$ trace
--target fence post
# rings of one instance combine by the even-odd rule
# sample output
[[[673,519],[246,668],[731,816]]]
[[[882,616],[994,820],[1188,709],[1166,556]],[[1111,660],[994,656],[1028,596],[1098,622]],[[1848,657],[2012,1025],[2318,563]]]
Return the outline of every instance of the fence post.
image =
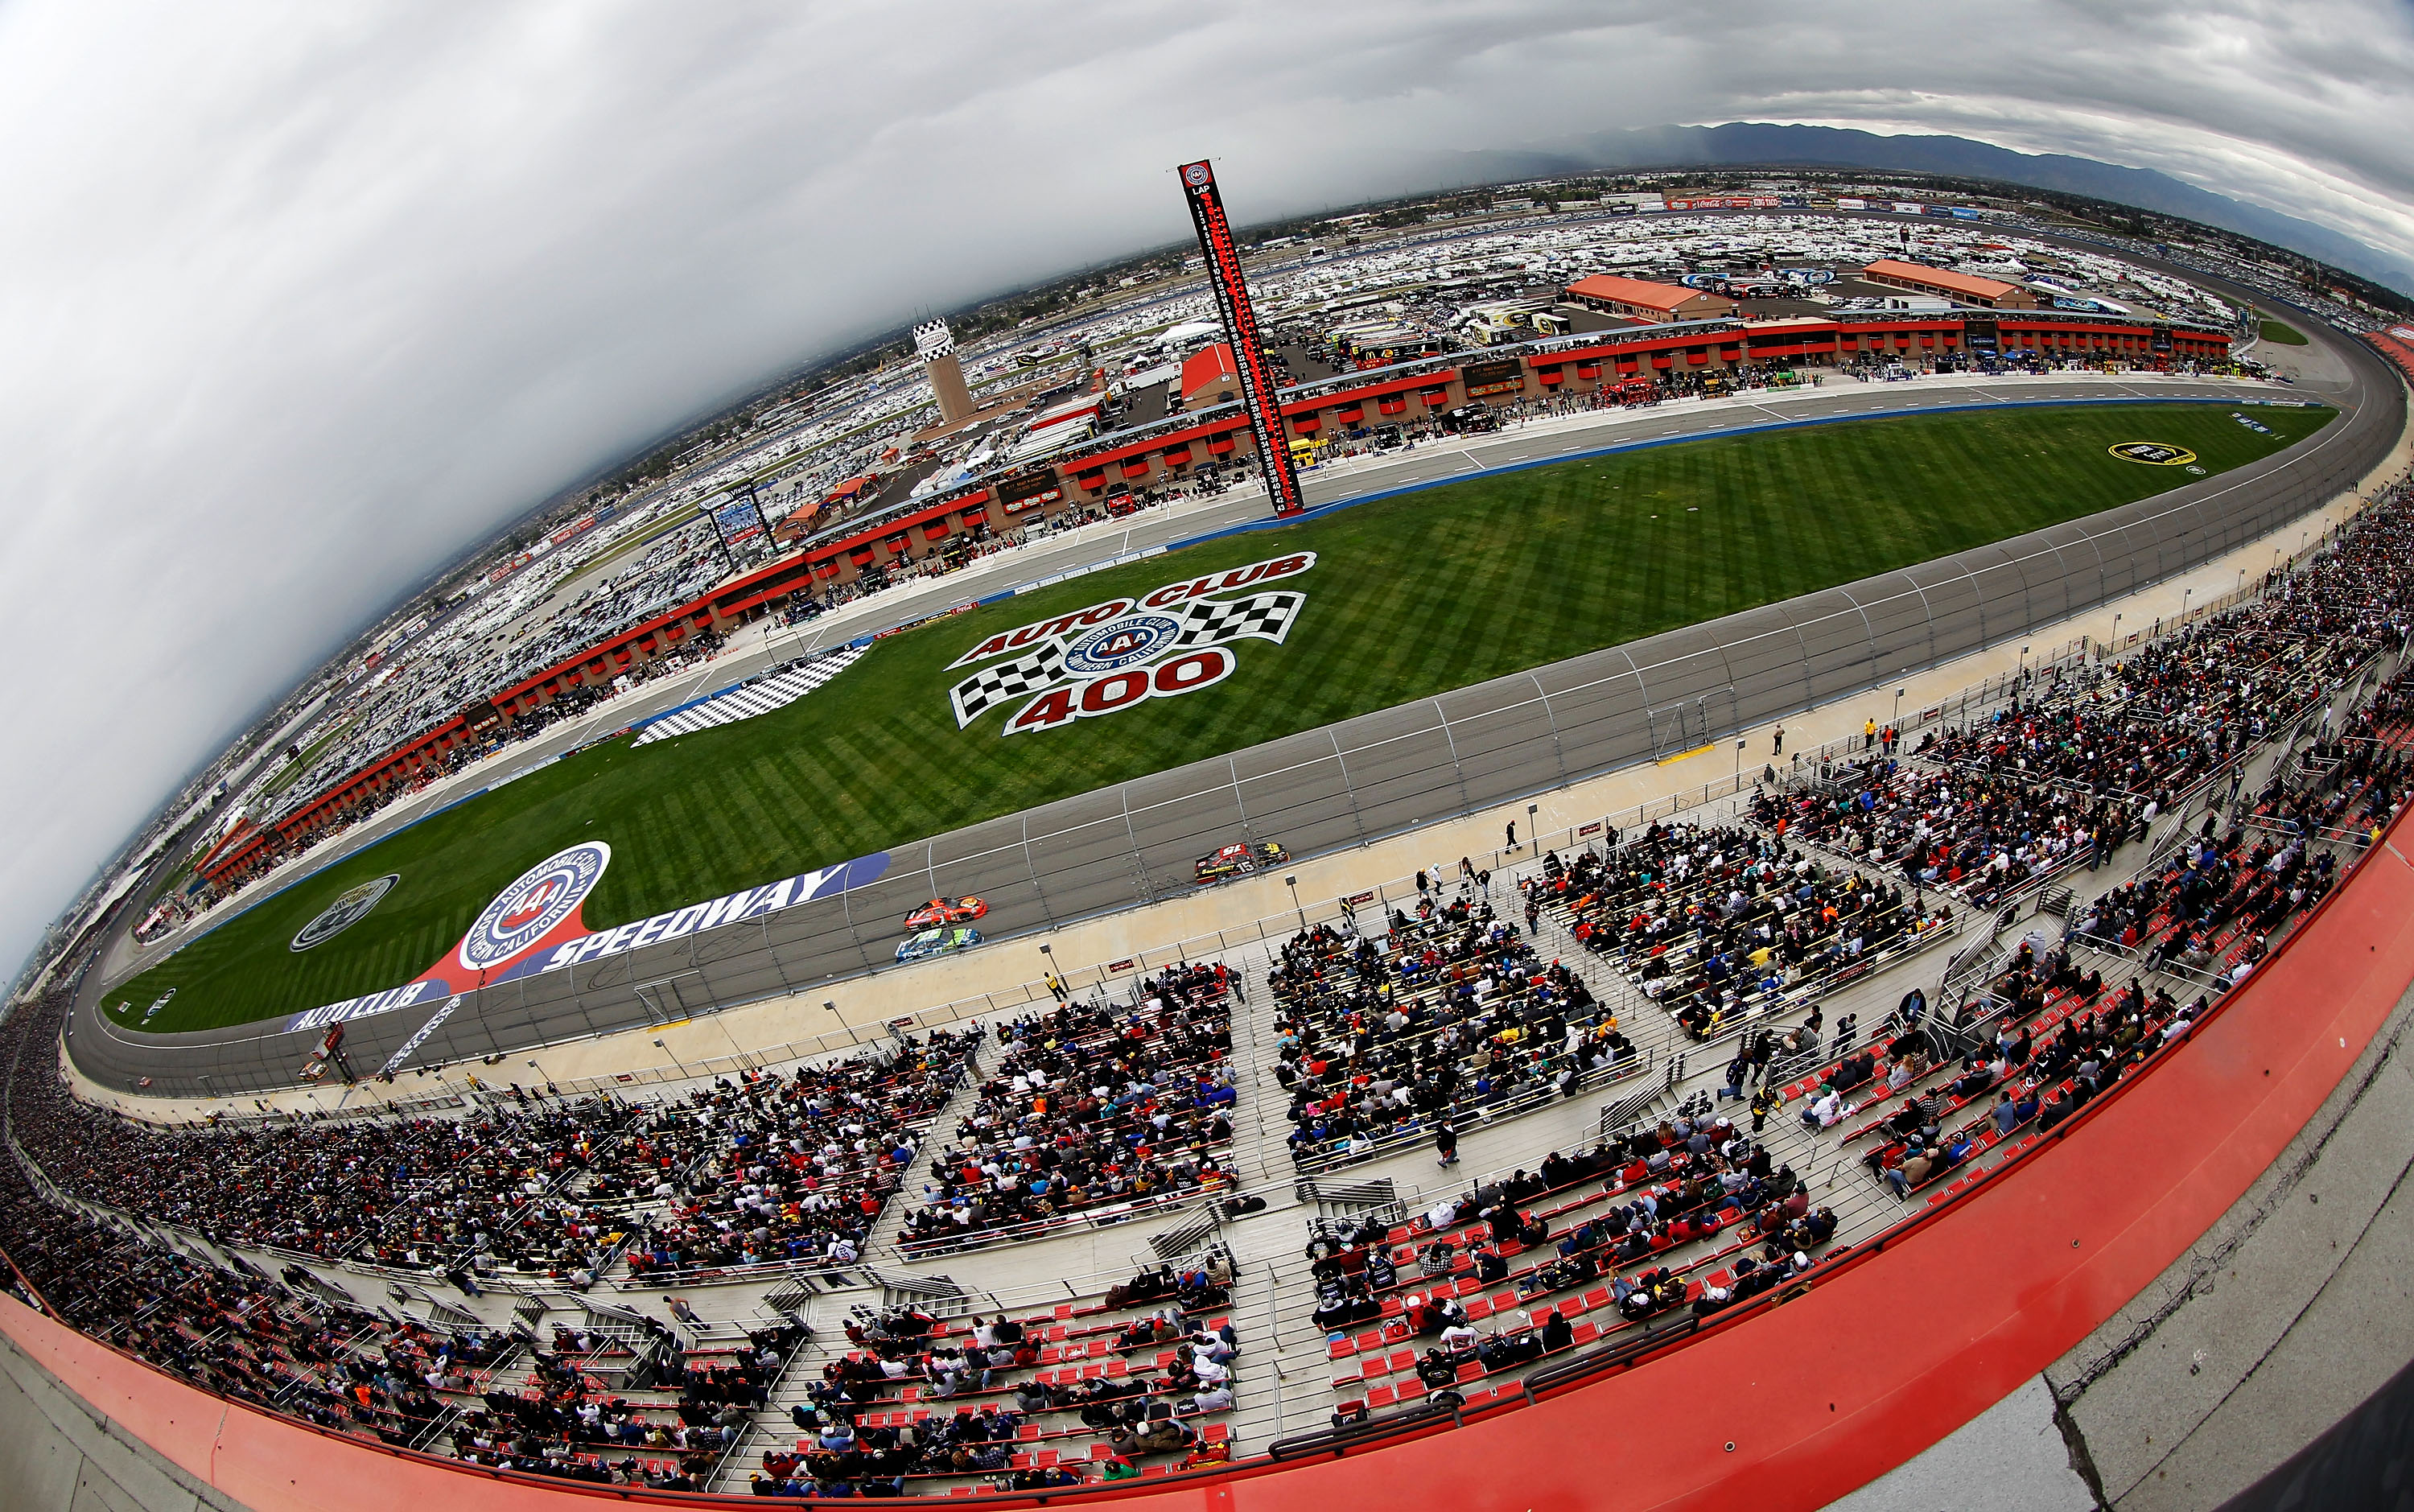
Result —
[[[1041,905],[1044,917],[1048,918],[1050,929],[1054,930],[1056,924],[1036,869],[1036,862],[1031,854],[1028,831],[1028,811],[1021,818],[1021,846],[1035,893]]]
[[[1535,687],[1544,709],[1553,740],[1555,759],[1561,784],[1565,785],[1569,779],[1560,736],[1556,724],[1556,718],[1547,691],[1543,689],[1536,674],[1528,672],[1528,679]]]
[[[1235,757],[1227,755],[1228,772],[1244,839],[1254,842],[1254,831],[1250,817],[1240,789]]]
[[[1141,902],[1151,904],[1155,902],[1153,884],[1144,857],[1138,844],[1136,831],[1130,809],[1127,782],[1119,787],[1119,794],[1126,825],[1127,840],[1138,876]]]
[[[851,938],[857,947],[859,956],[868,969],[874,966],[861,936],[854,924],[848,894],[851,890],[842,885],[838,895],[842,904],[842,917]]]
[[[1354,784],[1348,773],[1346,758],[1338,743],[1337,735],[1328,726],[1328,736],[1333,745],[1337,766],[1343,778],[1346,792],[1349,797],[1353,824],[1357,831],[1361,846],[1367,845],[1367,838],[1354,788]]]
[[[1441,722],[1441,726],[1450,750],[1454,777],[1460,789],[1462,813],[1471,807],[1465,783],[1463,771],[1455,748],[1454,737],[1446,712],[1443,709],[1438,698],[1431,700]]]

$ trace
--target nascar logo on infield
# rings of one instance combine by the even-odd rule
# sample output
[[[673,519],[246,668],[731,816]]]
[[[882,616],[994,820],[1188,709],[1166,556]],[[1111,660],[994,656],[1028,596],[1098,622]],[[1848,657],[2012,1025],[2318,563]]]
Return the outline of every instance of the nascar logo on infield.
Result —
[[[1153,696],[1175,696],[1222,681],[1238,665],[1227,643],[1244,638],[1282,643],[1306,597],[1303,592],[1277,591],[1218,599],[1217,595],[1304,573],[1316,564],[1316,553],[1303,552],[1161,586],[1137,600],[1116,599],[991,636],[950,665],[957,668],[1016,651],[1023,653],[994,664],[952,686],[948,697],[961,729],[997,705],[1031,696],[1006,723],[1003,734],[1012,735],[1120,711]]]
[[[324,910],[303,926],[289,943],[289,950],[296,954],[309,950],[347,929],[366,916],[400,879],[399,874],[390,874],[358,885],[343,892]]]
[[[610,861],[610,846],[599,841],[574,845],[530,868],[490,902],[467,932],[456,952],[461,965],[471,971],[485,972],[505,965],[567,921],[590,893]]]
[[[2129,442],[2112,445],[2107,449],[2113,456],[2122,459],[2149,465],[2182,466],[2197,461],[2197,454],[2185,448],[2172,444],[2149,442]]]

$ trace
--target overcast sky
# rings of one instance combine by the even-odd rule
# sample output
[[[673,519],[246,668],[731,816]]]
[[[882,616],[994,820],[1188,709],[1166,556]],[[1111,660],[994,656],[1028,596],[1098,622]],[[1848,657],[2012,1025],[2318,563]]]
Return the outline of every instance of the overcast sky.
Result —
[[[1430,185],[1445,154],[1542,143],[1601,128],[1750,120],[1942,133],[2151,168],[2414,255],[2414,9],[2398,0],[2123,0],[2097,5],[1783,3],[1224,4],[834,3],[125,6],[102,0],[14,0],[0,10],[0,598],[18,621],[2,682],[19,734],[0,747],[0,785],[14,816],[0,878],[0,956],[12,961],[107,852],[240,722],[442,560],[568,483],[771,373],[907,316],[1188,234],[1170,166],[1211,155],[1242,221]]]

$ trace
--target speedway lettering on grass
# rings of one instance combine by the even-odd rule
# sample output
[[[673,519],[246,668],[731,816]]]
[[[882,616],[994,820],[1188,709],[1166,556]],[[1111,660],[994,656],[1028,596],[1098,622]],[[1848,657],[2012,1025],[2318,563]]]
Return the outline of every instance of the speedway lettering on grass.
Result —
[[[547,971],[612,956],[718,927],[745,921],[870,883],[886,871],[887,856],[882,854],[807,873],[634,921],[555,947],[532,969]]]
[[[1000,704],[1030,698],[1006,721],[1002,734],[1012,735],[1117,712],[1154,696],[1173,696],[1213,685],[1232,674],[1238,663],[1228,642],[1256,638],[1281,644],[1306,597],[1296,591],[1257,592],[1231,599],[1214,596],[1305,573],[1317,564],[1315,552],[1302,552],[1164,585],[1135,600],[1117,598],[991,636],[949,665],[952,669],[1020,651],[956,683],[948,694],[960,729]]]
[[[886,873],[889,859],[884,852],[797,875],[599,932],[588,930],[581,910],[611,859],[610,846],[601,842],[583,842],[547,858],[520,876],[486,905],[456,948],[417,980],[396,988],[308,1010],[287,1020],[285,1032],[314,1030],[534,975],[574,966],[766,915],[872,884]]]

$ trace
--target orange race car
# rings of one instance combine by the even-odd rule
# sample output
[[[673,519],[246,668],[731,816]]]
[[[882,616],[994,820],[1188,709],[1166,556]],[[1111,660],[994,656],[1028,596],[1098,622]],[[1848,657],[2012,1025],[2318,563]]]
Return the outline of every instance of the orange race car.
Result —
[[[945,898],[932,899],[907,916],[904,924],[908,931],[967,923],[984,917],[989,910],[985,901],[974,895],[950,899]]]

